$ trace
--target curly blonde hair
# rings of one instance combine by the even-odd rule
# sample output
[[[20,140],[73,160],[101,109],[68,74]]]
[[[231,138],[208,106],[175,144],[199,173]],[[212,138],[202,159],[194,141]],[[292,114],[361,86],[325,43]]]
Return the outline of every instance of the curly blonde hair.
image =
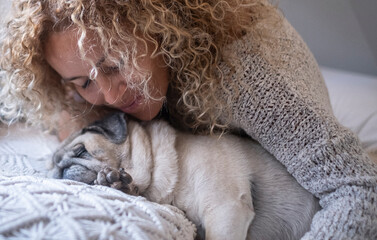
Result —
[[[142,72],[137,65],[138,49],[136,45],[136,39],[151,43],[154,49],[152,57],[162,55],[166,63],[170,68],[170,89],[177,97],[169,103],[183,119],[183,123],[191,128],[199,128],[211,131],[216,128],[226,129],[228,123],[218,121],[220,114],[228,109],[228,104],[216,96],[216,92],[225,82],[218,64],[224,60],[222,49],[248,32],[255,32],[255,41],[262,42],[266,35],[272,35],[275,26],[270,22],[280,22],[276,6],[265,0],[178,0],[174,1],[162,0],[61,0],[14,0],[14,14],[8,24],[1,43],[1,68],[4,73],[1,95],[4,104],[1,108],[3,119],[12,119],[18,115],[26,116],[29,123],[43,123],[50,127],[56,127],[57,113],[66,110],[73,113],[78,111],[82,113],[82,108],[88,106],[76,103],[71,96],[72,88],[62,83],[61,78],[47,63],[44,57],[44,45],[49,33],[63,31],[71,27],[77,28],[80,34],[78,44],[84,58],[85,54],[82,45],[88,31],[93,31],[99,38],[105,52],[118,56],[112,60],[119,64],[119,55],[125,65],[130,65]],[[148,96],[147,82],[149,78],[145,72],[145,81],[141,88]],[[130,47],[123,49],[125,44]]]

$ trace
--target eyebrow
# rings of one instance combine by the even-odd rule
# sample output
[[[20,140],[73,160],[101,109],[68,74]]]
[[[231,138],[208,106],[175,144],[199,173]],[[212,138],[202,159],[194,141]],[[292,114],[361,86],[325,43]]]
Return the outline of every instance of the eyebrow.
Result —
[[[67,82],[75,80],[81,78],[85,78],[88,76],[73,76],[75,77],[63,78],[61,79],[66,82]],[[106,59],[104,55],[103,57],[100,58],[95,65],[97,67],[101,66],[102,64],[105,60]]]

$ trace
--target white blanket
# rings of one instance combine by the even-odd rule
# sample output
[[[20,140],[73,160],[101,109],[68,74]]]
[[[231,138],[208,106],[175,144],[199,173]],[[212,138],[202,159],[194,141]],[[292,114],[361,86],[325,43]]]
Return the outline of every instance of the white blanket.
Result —
[[[74,181],[50,179],[45,177],[47,172],[46,163],[58,143],[57,139],[50,135],[44,134],[32,129],[26,129],[19,124],[7,129],[1,129],[0,136],[0,238],[15,239],[178,239],[193,239],[195,235],[195,226],[187,219],[181,211],[171,205],[162,205],[150,202],[144,198],[131,196],[110,188],[102,186],[91,186]]]

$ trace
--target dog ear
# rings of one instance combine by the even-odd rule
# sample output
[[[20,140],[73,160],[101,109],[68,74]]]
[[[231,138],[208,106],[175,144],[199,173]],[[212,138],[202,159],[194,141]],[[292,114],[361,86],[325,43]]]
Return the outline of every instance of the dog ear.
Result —
[[[112,142],[116,144],[119,144],[125,141],[127,136],[127,127],[126,116],[124,113],[120,112],[116,112],[109,115],[103,119],[98,121],[96,121],[83,129],[81,133],[83,134],[87,132],[102,134],[103,135]]]

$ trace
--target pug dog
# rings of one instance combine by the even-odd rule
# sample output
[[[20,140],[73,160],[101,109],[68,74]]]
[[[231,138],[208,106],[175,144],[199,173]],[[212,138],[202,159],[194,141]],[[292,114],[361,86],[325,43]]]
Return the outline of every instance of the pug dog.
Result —
[[[277,160],[253,140],[233,135],[213,136],[199,136],[174,130],[166,121],[158,120],[142,123],[126,118],[123,113],[114,113],[100,121],[97,121],[66,139],[52,157],[53,167],[51,173],[54,178],[70,179],[90,184],[97,184],[109,186],[129,194],[145,196],[148,200],[163,204],[171,204],[184,211],[187,217],[195,224],[206,239],[299,239],[309,229],[313,215],[319,210],[318,200],[301,186],[296,181]]]

